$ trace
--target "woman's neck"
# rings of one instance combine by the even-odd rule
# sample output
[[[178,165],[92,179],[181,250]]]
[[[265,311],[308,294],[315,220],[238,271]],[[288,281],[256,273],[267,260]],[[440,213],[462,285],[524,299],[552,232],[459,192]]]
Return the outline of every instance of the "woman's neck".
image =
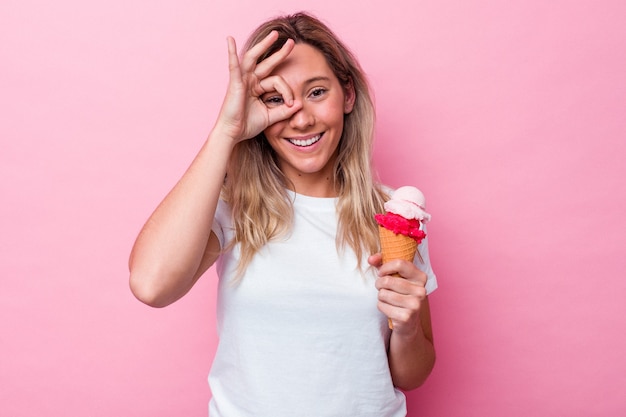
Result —
[[[292,191],[306,196],[328,198],[337,197],[339,192],[335,174],[335,168],[336,154],[320,171],[307,173],[298,171],[288,166],[280,167],[289,182],[287,187]]]
[[[330,175],[326,175],[318,178],[312,178],[318,176],[315,174],[299,174],[293,178],[289,178],[290,182],[288,188],[292,191],[304,195],[312,197],[330,198],[338,196],[338,192],[334,178]]]

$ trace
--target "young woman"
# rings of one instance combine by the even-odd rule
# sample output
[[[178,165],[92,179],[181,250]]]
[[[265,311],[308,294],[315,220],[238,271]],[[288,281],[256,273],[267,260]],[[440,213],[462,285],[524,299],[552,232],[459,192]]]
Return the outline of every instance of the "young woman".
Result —
[[[209,407],[210,416],[377,416],[406,416],[406,401],[402,391],[418,387],[429,375],[435,359],[427,294],[436,288],[436,280],[429,263],[426,240],[419,247],[424,263],[400,261],[381,262],[374,214],[382,211],[387,192],[374,181],[370,166],[374,111],[366,79],[354,56],[323,23],[308,14],[300,13],[267,21],[252,34],[240,59],[233,38],[228,38],[230,80],[224,101],[212,132],[185,174],[150,217],[137,239],[130,258],[130,286],[136,297],[150,306],[163,307],[181,298],[216,260],[219,279],[217,314],[220,341],[209,377],[213,397]],[[387,326],[387,317],[393,322],[393,331]]]

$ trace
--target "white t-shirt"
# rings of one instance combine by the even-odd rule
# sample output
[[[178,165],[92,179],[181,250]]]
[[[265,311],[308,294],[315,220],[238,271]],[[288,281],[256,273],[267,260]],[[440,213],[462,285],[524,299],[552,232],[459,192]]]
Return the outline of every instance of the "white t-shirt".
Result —
[[[217,312],[219,344],[209,376],[209,383],[213,396],[209,405],[209,416],[214,417],[331,417],[400,417],[406,415],[405,395],[392,385],[386,352],[390,335],[386,318],[377,308],[377,292],[374,286],[376,274],[365,262],[363,273],[358,270],[356,256],[348,247],[342,255],[337,253],[335,242],[337,223],[334,198],[317,198],[291,193],[294,198],[294,223],[292,232],[285,240],[272,241],[256,254],[239,285],[232,283],[239,256],[239,246],[221,256],[216,266],[219,277]],[[220,200],[213,228],[223,248],[234,237],[229,205]],[[427,291],[431,292],[438,286],[429,262],[427,244],[425,239],[418,247],[425,263],[415,262],[428,276]]]

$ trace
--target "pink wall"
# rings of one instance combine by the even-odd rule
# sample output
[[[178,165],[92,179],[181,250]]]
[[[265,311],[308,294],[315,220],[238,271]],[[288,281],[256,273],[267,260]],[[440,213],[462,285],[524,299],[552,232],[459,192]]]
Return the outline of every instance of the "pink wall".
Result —
[[[503,2],[450,0],[413,2],[347,1],[152,1],[4,0],[0,5],[0,289],[0,416],[206,416],[209,393],[206,378],[215,344],[213,303],[215,279],[211,271],[184,300],[166,309],[155,311],[135,301],[128,290],[126,260],[134,237],[147,215],[182,172],[209,131],[226,85],[225,35],[232,34],[241,42],[256,23],[278,12],[309,9],[323,17],[356,50],[376,90],[379,118],[376,162],[383,180],[391,185],[414,184],[425,190],[434,219],[430,227],[431,254],[441,285],[431,299],[439,363],[426,386],[408,396],[413,416],[618,416],[626,411],[625,307],[626,189],[626,38],[624,1],[514,0]]]

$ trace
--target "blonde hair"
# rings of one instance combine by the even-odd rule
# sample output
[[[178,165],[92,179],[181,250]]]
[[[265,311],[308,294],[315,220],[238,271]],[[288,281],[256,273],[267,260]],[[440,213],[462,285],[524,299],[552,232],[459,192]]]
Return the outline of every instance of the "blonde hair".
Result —
[[[374,106],[367,81],[358,62],[350,51],[325,24],[307,13],[298,13],[273,19],[263,24],[253,32],[243,50],[247,51],[274,30],[279,33],[279,38],[259,60],[259,62],[273,54],[290,38],[298,43],[311,45],[321,52],[345,91],[350,88],[354,89],[355,103],[352,111],[344,116],[344,128],[338,148],[338,156],[334,169],[335,186],[338,196],[337,209],[339,221],[336,243],[338,251],[350,246],[359,260],[359,269],[365,256],[378,251],[378,237],[374,214],[382,212],[384,200],[388,197],[374,180],[371,168],[371,157],[375,117]],[[280,170],[275,153],[262,133],[256,137],[237,144],[231,156],[230,167],[223,189],[223,197],[231,205],[235,230],[234,244],[239,243],[241,255],[238,273],[243,273],[257,251],[274,238],[288,234],[293,222],[293,207],[286,190],[290,186],[289,181]]]

